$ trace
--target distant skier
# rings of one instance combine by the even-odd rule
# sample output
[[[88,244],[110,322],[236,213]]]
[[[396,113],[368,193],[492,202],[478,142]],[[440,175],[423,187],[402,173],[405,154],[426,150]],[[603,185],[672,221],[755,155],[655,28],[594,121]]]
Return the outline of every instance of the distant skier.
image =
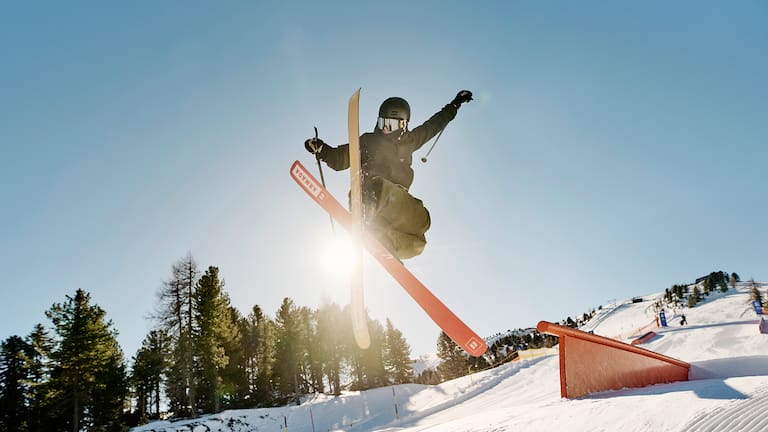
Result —
[[[686,315],[683,315],[681,316],[680,325],[683,326],[687,324],[687,320],[685,316]]]
[[[430,215],[422,201],[410,195],[408,191],[413,182],[412,154],[445,128],[450,121],[454,119],[461,104],[472,101],[472,92],[462,89],[453,100],[421,125],[412,130],[408,130],[411,112],[408,102],[400,97],[387,98],[380,106],[377,124],[373,132],[363,134],[360,138],[361,162],[363,173],[363,199],[365,227],[395,256],[400,259],[412,258],[422,253],[426,244],[425,234],[431,224]],[[305,148],[311,153],[315,154],[331,168],[338,171],[349,168],[349,144],[332,147],[316,137],[305,140]]]

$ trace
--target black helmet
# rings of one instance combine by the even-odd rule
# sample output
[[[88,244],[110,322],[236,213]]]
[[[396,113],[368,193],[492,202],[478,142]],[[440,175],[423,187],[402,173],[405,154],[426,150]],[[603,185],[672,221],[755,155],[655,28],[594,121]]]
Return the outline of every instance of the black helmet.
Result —
[[[405,99],[398,97],[390,97],[381,104],[379,111],[379,118],[391,118],[403,120],[407,122],[410,120],[410,107],[408,103]]]

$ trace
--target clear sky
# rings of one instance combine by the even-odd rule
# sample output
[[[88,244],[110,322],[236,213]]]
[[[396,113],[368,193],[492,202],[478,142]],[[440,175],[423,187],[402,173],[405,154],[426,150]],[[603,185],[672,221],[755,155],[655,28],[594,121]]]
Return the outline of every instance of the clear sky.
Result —
[[[202,268],[219,265],[233,303],[244,315],[257,303],[272,317],[285,296],[302,306],[319,307],[323,301],[349,301],[342,262],[327,259],[333,238],[328,218],[291,180],[287,170],[296,158],[316,173],[317,166],[302,145],[317,126],[324,141],[345,144],[347,100],[361,86],[361,132],[372,130],[379,103],[388,96],[404,96],[412,106],[412,128],[428,118],[463,88],[474,92],[476,101],[462,107],[425,165],[416,160],[413,193],[430,208],[433,223],[426,252],[406,265],[481,336],[580,314],[611,300],[656,292],[716,270],[735,271],[744,278],[768,279],[767,187],[768,87],[768,5],[764,1],[540,2],[218,2],[169,1],[122,4],[98,2],[5,3],[0,10],[0,273],[3,277],[0,305],[0,338],[28,334],[51,305],[83,287],[114,322],[128,358],[154,323],[146,318],[173,263],[190,251]],[[366,268],[366,294],[371,316],[383,322],[388,316],[412,345],[414,355],[433,351],[439,330],[402,289],[371,261]],[[330,191],[341,198],[347,194],[348,173],[325,172]]]

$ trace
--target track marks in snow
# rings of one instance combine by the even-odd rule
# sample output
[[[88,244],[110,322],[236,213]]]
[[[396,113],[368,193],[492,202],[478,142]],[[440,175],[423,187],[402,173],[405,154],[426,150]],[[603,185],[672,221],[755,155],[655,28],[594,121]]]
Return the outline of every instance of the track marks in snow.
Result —
[[[751,432],[760,432],[768,430],[768,417],[766,413],[768,409],[768,386],[763,386],[746,400],[735,400],[722,407],[706,412],[700,413],[683,428],[682,432],[705,432],[728,431]]]

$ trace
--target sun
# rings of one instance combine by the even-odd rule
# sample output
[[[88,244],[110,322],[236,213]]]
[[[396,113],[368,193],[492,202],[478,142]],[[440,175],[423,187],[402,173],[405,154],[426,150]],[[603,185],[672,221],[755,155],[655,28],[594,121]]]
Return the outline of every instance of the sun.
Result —
[[[322,256],[319,262],[325,272],[331,275],[348,280],[352,272],[357,251],[350,236],[346,234],[337,233],[330,241],[324,244],[322,252]]]

